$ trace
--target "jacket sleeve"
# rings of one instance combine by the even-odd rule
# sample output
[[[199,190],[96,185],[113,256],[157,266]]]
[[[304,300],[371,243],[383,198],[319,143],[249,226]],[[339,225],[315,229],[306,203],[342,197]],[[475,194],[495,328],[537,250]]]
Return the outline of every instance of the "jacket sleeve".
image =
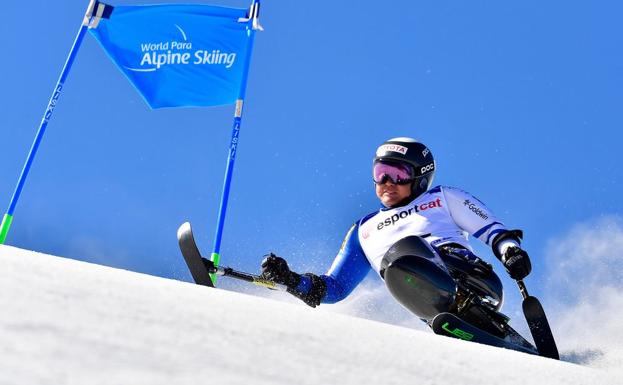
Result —
[[[326,290],[320,301],[322,303],[335,303],[347,297],[364,278],[371,268],[360,244],[358,234],[359,223],[352,226],[346,235],[341,247],[330,268],[326,274],[320,276],[326,286]],[[314,289],[312,279],[308,276],[303,275],[301,281],[295,290],[306,293]]]
[[[444,186],[443,191],[448,207],[450,214],[457,225],[460,228],[486,244],[491,246],[496,236],[509,232],[506,227],[483,202],[472,195],[462,190],[456,188]]]

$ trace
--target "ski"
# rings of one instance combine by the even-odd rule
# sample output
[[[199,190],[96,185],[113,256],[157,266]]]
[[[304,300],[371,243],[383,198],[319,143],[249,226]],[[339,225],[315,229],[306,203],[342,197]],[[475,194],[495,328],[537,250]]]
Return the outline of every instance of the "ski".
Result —
[[[554,359],[559,359],[559,353],[550,327],[543,308],[541,304],[537,298],[532,296],[527,296],[524,300],[522,304],[523,311],[527,322],[535,343],[540,355],[546,357]]]
[[[195,241],[190,223],[186,222],[178,228],[177,234],[178,242],[180,249],[194,281],[198,284],[210,287],[215,287],[213,282],[210,276],[210,272],[205,264]]]
[[[518,334],[513,330],[509,328],[512,334],[517,334],[510,337],[513,342],[495,336],[480,329],[475,327],[459,318],[453,314],[445,312],[435,316],[431,324],[433,331],[437,334],[464,340],[513,350],[536,355],[538,354],[537,350],[532,347]]]

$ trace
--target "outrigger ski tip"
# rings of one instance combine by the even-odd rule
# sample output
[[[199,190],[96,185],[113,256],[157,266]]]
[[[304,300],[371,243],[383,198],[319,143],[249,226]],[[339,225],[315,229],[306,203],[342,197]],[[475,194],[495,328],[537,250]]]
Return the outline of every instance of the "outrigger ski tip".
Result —
[[[286,291],[288,287],[264,279],[256,275],[240,272],[228,267],[216,266],[213,261],[202,257],[200,252],[196,244],[190,223],[185,221],[178,229],[177,233],[178,243],[183,256],[194,280],[197,284],[210,287],[215,287],[214,283],[211,278],[211,274],[228,277],[248,282],[258,286],[266,287],[273,290]]]
[[[534,341],[540,355],[546,357],[554,359],[559,359],[559,352],[544,310],[539,300],[535,297],[526,295],[523,301],[522,306],[523,311]]]
[[[202,257],[195,241],[190,223],[185,221],[178,229],[177,234],[178,242],[180,249],[194,281],[198,284],[210,287],[215,287],[210,275],[211,271],[208,270],[210,262],[212,264],[211,268],[214,268],[214,264],[210,261]]]

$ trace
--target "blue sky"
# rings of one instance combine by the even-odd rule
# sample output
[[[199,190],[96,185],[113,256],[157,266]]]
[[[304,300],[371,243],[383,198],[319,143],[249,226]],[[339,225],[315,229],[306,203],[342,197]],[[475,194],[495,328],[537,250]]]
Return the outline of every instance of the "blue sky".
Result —
[[[257,271],[262,255],[271,250],[288,259],[295,270],[323,273],[330,265],[347,230],[355,220],[378,207],[369,171],[375,147],[392,136],[412,136],[428,144],[436,157],[438,169],[435,183],[460,187],[479,197],[511,227],[523,228],[535,269],[527,283],[537,295],[544,292],[552,270],[546,263],[551,242],[581,224],[619,216],[623,189],[620,168],[623,86],[623,37],[619,19],[623,6],[616,1],[429,2],[393,1],[390,7],[377,2],[329,1],[302,2],[265,0],[262,5],[263,32],[257,35],[222,250],[222,263],[242,270]],[[191,280],[176,245],[175,228],[190,219],[204,253],[211,249],[230,134],[233,107],[151,110],[91,37],[87,35],[62,94],[24,190],[7,243],[11,245],[175,279]],[[69,0],[58,3],[43,1],[5,3],[1,31],[3,91],[0,95],[0,131],[3,148],[0,157],[0,203],[5,210],[49,97],[89,2]],[[248,1],[221,1],[214,4],[247,8]],[[110,1],[114,5],[147,2]],[[491,261],[484,247],[476,248]]]

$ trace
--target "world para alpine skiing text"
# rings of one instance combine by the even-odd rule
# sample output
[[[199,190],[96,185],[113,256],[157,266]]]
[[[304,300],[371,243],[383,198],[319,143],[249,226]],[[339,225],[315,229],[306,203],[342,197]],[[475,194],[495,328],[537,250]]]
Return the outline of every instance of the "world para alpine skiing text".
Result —
[[[221,52],[220,50],[197,50],[193,52],[178,52],[182,50],[192,50],[192,43],[188,42],[179,42],[173,41],[171,42],[149,43],[141,44],[141,50],[143,53],[140,63],[141,66],[154,66],[158,69],[166,65],[178,64],[185,65],[191,64],[200,65],[208,64],[209,65],[223,65],[228,69],[235,63],[236,57],[236,53]]]

